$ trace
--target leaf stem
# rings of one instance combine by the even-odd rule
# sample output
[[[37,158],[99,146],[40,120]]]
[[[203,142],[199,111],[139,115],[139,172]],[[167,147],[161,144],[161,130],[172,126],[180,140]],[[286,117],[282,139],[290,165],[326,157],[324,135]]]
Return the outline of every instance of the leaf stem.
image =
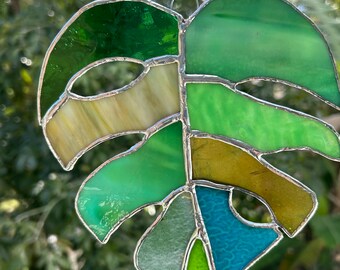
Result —
[[[190,138],[190,132],[191,134],[189,119],[188,115],[187,100],[187,95],[185,83],[184,79],[185,75],[185,68],[186,64],[185,53],[185,44],[184,37],[185,29],[186,25],[182,23],[180,24],[179,39],[179,76],[180,98],[180,118],[182,122],[183,126],[183,147],[185,163],[186,178],[186,182],[188,186],[192,186],[192,166],[191,159]]]
[[[188,113],[187,100],[187,95],[185,79],[186,77],[185,72],[186,68],[185,45],[185,33],[187,26],[187,22],[182,22],[184,23],[180,23],[179,36],[179,76],[180,98],[180,105],[181,107],[180,116],[183,126],[183,147],[185,164],[186,178],[186,184],[188,191],[192,194],[194,211],[195,213],[195,221],[197,229],[197,238],[202,240],[206,248],[210,252],[207,252],[207,256],[210,266],[211,270],[216,270],[213,260],[210,244],[204,224],[201,212],[199,207],[194,183],[192,180],[192,170],[191,147],[190,140],[192,133],[191,134],[190,122]]]

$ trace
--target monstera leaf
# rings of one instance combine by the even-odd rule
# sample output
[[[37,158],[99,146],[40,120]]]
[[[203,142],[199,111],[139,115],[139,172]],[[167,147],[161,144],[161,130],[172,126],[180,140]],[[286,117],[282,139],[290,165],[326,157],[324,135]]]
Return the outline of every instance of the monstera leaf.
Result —
[[[265,161],[263,155],[282,151],[309,150],[333,160],[340,161],[339,136],[332,127],[312,116],[260,100],[238,90],[237,86],[242,82],[256,79],[269,80],[290,85],[314,95],[335,108],[340,108],[340,95],[334,61],[324,38],[312,22],[290,4],[282,0],[216,0],[206,1],[198,7],[194,5],[197,1],[169,1],[163,5],[149,1],[103,1],[94,2],[84,7],[66,24],[49,48],[42,69],[39,88],[39,119],[50,148],[64,169],[71,170],[81,156],[100,143],[119,136],[136,133],[142,134],[144,139],[129,150],[111,158],[94,171],[84,182],[77,195],[75,206],[82,222],[100,242],[106,243],[111,235],[125,220],[149,205],[160,205],[164,210],[142,237],[137,246],[134,258],[136,269],[247,269],[282,239],[283,233],[292,238],[304,227],[317,208],[316,196],[309,188]],[[87,72],[103,64],[118,61],[132,62],[142,66],[144,70],[138,78],[122,88],[90,96],[82,96],[73,91],[73,84]],[[234,189],[244,192],[262,201],[271,214],[272,222],[265,224],[258,224],[246,220],[239,215],[231,203]]]

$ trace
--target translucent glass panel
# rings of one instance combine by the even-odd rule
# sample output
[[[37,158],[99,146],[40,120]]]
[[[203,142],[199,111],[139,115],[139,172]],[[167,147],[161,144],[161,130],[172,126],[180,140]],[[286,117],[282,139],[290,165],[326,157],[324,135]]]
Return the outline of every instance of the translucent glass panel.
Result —
[[[191,250],[187,268],[187,270],[210,270],[205,251],[202,241],[198,240],[196,240]]]
[[[111,95],[97,99],[91,100],[81,100],[70,98],[64,103],[58,111],[46,125],[46,134],[55,152],[60,159],[64,167],[68,168],[80,155],[90,147],[102,141],[126,132],[132,132],[143,131],[155,124],[158,121],[180,111],[179,104],[179,97],[177,63],[152,67],[148,74],[138,83],[130,89],[116,95]]]
[[[209,2],[206,7],[201,10],[186,31],[186,71],[190,74],[212,74],[236,82],[255,77],[269,77],[292,83],[308,89],[339,106],[340,102],[340,95],[333,61],[326,43],[321,35],[308,19],[284,0],[259,0],[255,1],[243,0],[215,0]]]
[[[260,196],[269,206],[278,222],[290,235],[295,234],[300,227],[304,225],[306,219],[316,209],[316,197],[312,192],[300,184],[277,174],[267,168],[252,156],[238,148],[226,143],[217,140],[206,138],[191,138],[192,151],[193,179],[203,179],[218,183],[235,186],[242,188]]]
[[[76,206],[81,218],[91,231],[100,241],[105,242],[111,230],[117,228],[123,221],[135,211],[148,204],[158,202],[162,200],[173,191],[185,184],[185,178],[182,139],[182,128],[181,124],[177,123],[169,126],[163,129],[149,139],[139,150],[119,159],[114,159],[104,164],[91,174],[81,188],[76,201]]]
[[[145,235],[141,238],[141,245],[138,247],[137,252],[136,262],[140,270],[157,270],[162,269],[181,270],[184,260],[189,242],[193,233],[196,228],[194,216],[192,197],[190,193],[182,193],[170,204],[168,209],[162,218],[158,222],[155,227],[147,231]]]
[[[268,152],[286,149],[304,149],[308,148],[333,158],[340,158],[340,148],[338,136],[325,124],[309,117],[285,110],[279,109],[274,106],[267,105],[239,93],[237,93],[222,85],[210,83],[193,83],[187,85],[188,97],[188,105],[191,128],[197,130],[213,134],[226,136],[243,142],[263,152]]]
[[[216,270],[241,270],[247,267],[254,260],[263,254],[269,248],[274,244],[281,239],[281,234],[277,231],[271,228],[251,227],[250,224],[245,224],[238,219],[229,208],[229,199],[230,193],[226,191],[203,187],[196,187],[197,197],[211,246]]]
[[[72,23],[59,34],[55,42],[50,49],[48,61],[45,64],[47,69],[42,71],[43,80],[40,99],[41,115],[43,116],[49,108],[60,96],[63,93],[67,83],[74,74],[91,63],[104,58],[113,57],[129,57],[144,60],[165,55],[178,55],[178,22],[174,17],[156,8],[141,2],[121,1],[108,3],[104,2],[99,2],[89,5],[93,8],[85,7],[73,17]]]

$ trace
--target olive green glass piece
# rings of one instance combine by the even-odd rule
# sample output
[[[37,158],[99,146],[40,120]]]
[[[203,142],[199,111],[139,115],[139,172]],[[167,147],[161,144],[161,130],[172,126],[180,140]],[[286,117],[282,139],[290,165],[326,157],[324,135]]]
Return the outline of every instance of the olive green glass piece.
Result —
[[[209,266],[205,252],[205,250],[203,244],[201,240],[196,240],[191,250],[188,263],[187,270],[208,270],[210,269]]]
[[[54,102],[55,103],[64,91],[68,82],[74,74],[93,62],[106,58],[113,57],[129,57],[145,61],[144,60],[165,55],[178,55],[178,23],[176,18],[152,6],[141,2],[125,1],[107,3],[104,1],[98,1],[84,8],[73,17],[70,24],[60,32],[54,44],[50,49],[45,60],[46,69],[41,72],[42,80],[40,101],[41,117],[45,114]]]
[[[165,118],[180,112],[178,81],[178,67],[176,63],[162,65],[152,67],[149,72],[144,78],[125,91],[116,94],[116,93],[92,100],[81,100],[69,97],[66,100],[48,122],[43,124],[46,136],[64,168],[71,169],[74,164],[81,155],[97,144],[104,141],[118,136],[126,132],[133,133],[141,132],[146,130],[164,118]]]
[[[162,269],[181,270],[183,265],[187,248],[194,231],[196,228],[194,216],[195,216],[193,208],[192,198],[190,193],[182,193],[170,204],[168,209],[164,215],[152,229],[147,231],[141,238],[141,243],[137,248],[136,264],[140,270],[157,270]]]
[[[102,242],[106,242],[109,236],[126,218],[130,216],[136,211],[149,204],[153,204],[161,201],[173,191],[184,185],[186,181],[185,177],[182,138],[182,127],[180,123],[175,123],[161,130],[150,138],[140,149],[128,155],[118,159],[114,159],[101,166],[85,181],[78,194],[76,202],[76,207],[80,217],[94,235]]]
[[[270,170],[249,154],[234,146],[220,141],[208,138],[191,138],[192,154],[193,176],[193,180],[209,180],[217,183],[235,186],[249,191],[261,197],[269,206],[276,219],[290,236],[294,235],[303,225],[306,220],[313,212],[316,206],[316,199],[314,193],[295,181],[286,179]]]
[[[261,102],[243,94],[234,91],[220,84],[207,83],[195,84],[187,84],[188,98],[188,105],[191,128],[197,130],[217,135],[221,135],[238,140],[265,153],[282,150],[293,149],[310,149],[331,158],[340,158],[340,148],[338,135],[329,127],[326,124],[305,115],[300,115],[293,112],[288,109],[284,110]]]
[[[191,74],[206,74],[215,75],[236,82],[255,77],[270,78],[278,79],[307,89],[340,107],[340,95],[333,58],[323,37],[313,24],[302,14],[288,3],[282,0],[215,0],[209,2],[198,14],[186,31],[186,73]]]

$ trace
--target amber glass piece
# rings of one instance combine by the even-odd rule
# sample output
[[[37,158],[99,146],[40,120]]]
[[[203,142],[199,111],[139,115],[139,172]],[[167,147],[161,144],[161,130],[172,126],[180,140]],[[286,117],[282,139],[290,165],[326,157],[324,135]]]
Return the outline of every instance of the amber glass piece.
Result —
[[[179,100],[178,79],[177,64],[169,64],[151,68],[148,74],[138,83],[131,88],[119,94],[89,101],[85,100],[77,100],[70,98],[63,104],[59,110],[46,125],[46,135],[53,149],[60,159],[63,166],[69,168],[77,158],[92,146],[100,142],[111,138],[124,132],[143,131],[155,124],[158,121],[166,117],[179,112]]]
[[[294,235],[312,213],[315,208],[315,195],[300,184],[282,177],[267,168],[249,154],[236,147],[220,141],[208,138],[191,138],[192,153],[193,173],[193,179],[197,180],[201,179],[242,188],[256,194],[266,201],[280,225],[284,227],[286,231],[289,235]]]
[[[42,118],[47,111],[58,99],[64,91],[68,82],[74,74],[93,62],[106,58],[113,57],[127,57],[144,60],[165,55],[178,55],[178,22],[175,17],[161,10],[142,2],[132,1],[124,1],[104,3],[108,1],[96,1],[90,8],[88,6],[79,12],[72,18],[72,22],[68,27],[63,29],[57,38],[54,46],[45,60],[46,70],[42,71],[43,80],[41,90],[40,105]]]
[[[234,82],[238,82],[250,78],[257,77],[279,79],[305,88],[340,107],[340,97],[339,88],[336,78],[337,73],[334,67],[334,63],[324,38],[306,17],[286,1],[280,0],[212,0],[197,15],[186,31],[186,71],[190,74],[205,74],[216,75]]]

